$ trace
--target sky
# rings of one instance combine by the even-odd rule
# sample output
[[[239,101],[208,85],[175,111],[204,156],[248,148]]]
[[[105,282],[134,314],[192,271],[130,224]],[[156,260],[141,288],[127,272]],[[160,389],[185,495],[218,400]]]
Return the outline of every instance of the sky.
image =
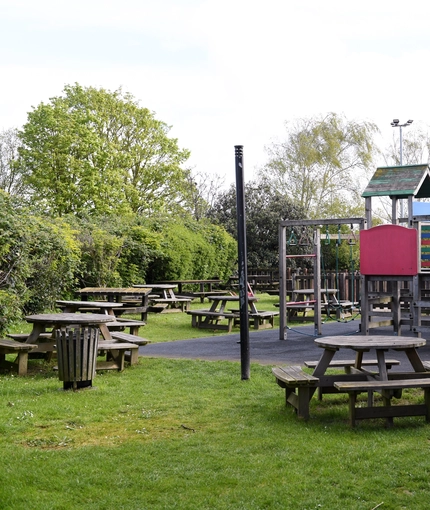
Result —
[[[286,139],[286,122],[334,112],[350,120],[374,122],[382,132],[376,141],[382,149],[391,143],[394,130],[389,124],[395,118],[415,121],[409,129],[430,130],[429,78],[430,72],[430,3],[426,0],[259,0],[32,0],[0,0],[0,130],[22,127],[33,107],[62,94],[65,85],[75,84],[128,92],[160,120],[171,126],[170,136],[178,139],[179,146],[192,151],[188,166],[198,172],[224,176],[226,186],[235,182],[235,145],[243,145],[245,181],[254,178],[267,160],[266,146]]]

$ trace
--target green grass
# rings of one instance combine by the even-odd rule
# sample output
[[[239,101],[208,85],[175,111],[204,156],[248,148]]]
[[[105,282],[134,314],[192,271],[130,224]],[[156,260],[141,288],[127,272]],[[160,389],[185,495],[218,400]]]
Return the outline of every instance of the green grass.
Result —
[[[0,376],[0,508],[5,509],[193,509],[372,510],[378,505],[380,509],[428,509],[430,496],[430,429],[421,418],[395,419],[393,429],[386,429],[382,420],[363,421],[353,430],[349,429],[347,397],[343,395],[327,395],[321,402],[314,398],[311,403],[311,420],[303,423],[284,403],[284,392],[276,384],[270,367],[252,364],[250,381],[240,380],[240,363],[141,358],[139,364],[121,372],[99,372],[94,380],[94,389],[65,392],[51,364],[31,362],[32,368],[28,377]],[[145,330],[164,317],[164,337],[176,338],[179,316],[187,318],[189,330],[191,319],[182,313],[151,316]],[[403,392],[408,401],[421,401],[420,391]]]

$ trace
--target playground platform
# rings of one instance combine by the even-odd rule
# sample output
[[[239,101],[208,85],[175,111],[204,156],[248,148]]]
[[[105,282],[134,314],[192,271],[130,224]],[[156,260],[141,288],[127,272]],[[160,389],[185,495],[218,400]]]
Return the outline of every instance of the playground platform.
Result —
[[[257,331],[249,333],[251,363],[257,363],[267,365],[303,365],[304,361],[319,359],[322,353],[322,349],[315,345],[314,325],[288,329],[287,340],[279,340],[279,329]],[[216,335],[204,338],[149,344],[139,349],[139,355],[145,357],[160,357],[176,359],[196,359],[214,361],[224,360],[240,362],[240,333],[225,335]],[[329,322],[322,325],[322,336],[359,334],[360,320],[346,322]],[[421,358],[426,361],[430,361],[430,333],[422,335],[427,339],[428,344],[419,350]],[[403,369],[408,362],[404,353],[391,352],[389,356],[400,360],[401,364],[393,369]],[[374,334],[394,336],[393,327],[383,327],[372,330]],[[402,327],[402,336],[415,336],[407,327]]]

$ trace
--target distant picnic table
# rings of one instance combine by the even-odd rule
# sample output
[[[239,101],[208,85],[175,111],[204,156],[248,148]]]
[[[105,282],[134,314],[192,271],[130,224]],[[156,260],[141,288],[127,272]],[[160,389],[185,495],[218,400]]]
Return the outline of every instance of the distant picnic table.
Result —
[[[200,298],[200,302],[204,302],[205,297],[212,295],[225,293],[225,290],[216,289],[213,287],[218,287],[223,282],[219,279],[184,279],[180,280],[168,280],[156,282],[159,284],[172,284],[178,287],[178,295],[189,296],[197,298]],[[188,286],[198,286],[199,290],[197,291],[184,288]]]

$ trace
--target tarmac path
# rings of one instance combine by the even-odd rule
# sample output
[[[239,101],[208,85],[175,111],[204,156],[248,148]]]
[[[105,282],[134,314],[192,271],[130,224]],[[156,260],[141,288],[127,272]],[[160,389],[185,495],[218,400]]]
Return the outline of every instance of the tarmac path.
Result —
[[[314,325],[309,326],[301,326],[287,331],[287,340],[279,340],[279,328],[257,331],[250,331],[249,335],[251,363],[257,363],[267,365],[303,365],[304,360],[319,360],[323,350],[314,344]],[[241,362],[240,349],[240,333],[227,335],[216,335],[205,338],[148,344],[139,348],[139,355],[145,357],[161,357],[177,359],[195,359],[215,361],[220,360]],[[360,320],[346,322],[329,322],[322,325],[322,336],[359,334]],[[405,353],[390,351],[389,357],[399,359],[401,363],[396,369],[403,370],[410,366]],[[419,354],[423,360],[430,360],[430,340],[427,345],[419,349]],[[374,329],[375,334],[382,335],[394,335],[392,328],[386,327]],[[407,326],[402,327],[402,336],[414,336]],[[429,340],[430,335],[423,334],[423,337]]]

